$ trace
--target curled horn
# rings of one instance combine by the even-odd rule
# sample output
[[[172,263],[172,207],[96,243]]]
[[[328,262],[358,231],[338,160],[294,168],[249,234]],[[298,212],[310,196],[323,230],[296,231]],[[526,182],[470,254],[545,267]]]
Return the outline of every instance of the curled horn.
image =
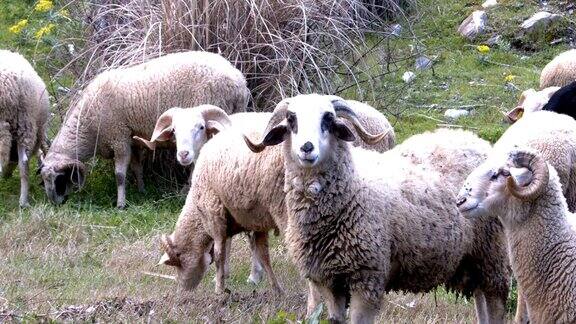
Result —
[[[374,145],[384,139],[390,130],[387,130],[379,134],[373,135],[368,133],[362,125],[358,119],[356,115],[351,109],[347,102],[343,99],[331,95],[332,99],[331,101],[337,116],[346,119],[352,123],[357,133],[364,142],[370,145]]]
[[[273,127],[277,125],[285,119],[287,110],[289,105],[288,99],[284,99],[277,105],[271,117],[265,130],[262,134],[262,139],[260,143],[255,143],[250,140],[245,134],[244,136],[244,140],[251,151],[255,153],[259,153],[265,149],[266,145],[263,144],[263,140]]]
[[[549,170],[546,161],[541,157],[533,153],[517,151],[511,154],[514,163],[516,167],[524,167],[531,171],[533,175],[531,183],[521,188],[511,176],[507,178],[507,186],[511,194],[517,198],[526,201],[530,201],[536,199],[544,191],[549,180]]]
[[[199,107],[200,109],[200,113],[206,121],[212,120],[217,122],[221,124],[225,127],[230,127],[232,124],[230,119],[226,112],[222,109],[216,106],[210,105],[203,105]]]

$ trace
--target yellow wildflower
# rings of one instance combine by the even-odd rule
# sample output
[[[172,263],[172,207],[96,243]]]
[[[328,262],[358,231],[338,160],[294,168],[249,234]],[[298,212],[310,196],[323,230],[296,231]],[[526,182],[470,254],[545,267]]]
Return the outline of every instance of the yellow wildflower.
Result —
[[[478,45],[477,48],[478,52],[483,53],[481,54],[485,54],[489,52],[490,51],[490,47],[486,45]]]
[[[504,79],[505,79],[506,82],[512,82],[516,77],[515,75],[509,74],[507,75],[506,75]]]
[[[19,34],[28,24],[28,20],[26,19],[22,19],[24,20],[21,20],[9,28],[9,32],[13,33],[14,34]]]
[[[52,23],[49,23],[49,24],[39,29],[35,34],[35,38],[38,39],[39,39],[52,32],[52,31],[56,25]]]
[[[59,11],[60,16],[61,16],[65,18],[70,18],[70,15],[68,10],[67,9],[63,9]]]
[[[34,9],[39,12],[46,12],[51,10],[54,6],[52,0],[39,0],[35,6],[35,8]]]

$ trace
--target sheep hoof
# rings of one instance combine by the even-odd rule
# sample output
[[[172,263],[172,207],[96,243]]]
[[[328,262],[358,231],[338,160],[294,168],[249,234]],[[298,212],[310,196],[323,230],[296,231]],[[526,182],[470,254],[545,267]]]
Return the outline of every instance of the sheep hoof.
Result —
[[[259,283],[262,279],[262,274],[257,274],[251,273],[247,279],[246,282],[250,284],[258,285]]]
[[[19,206],[20,204],[20,208],[25,209],[30,207],[30,205],[28,201],[20,201]]]

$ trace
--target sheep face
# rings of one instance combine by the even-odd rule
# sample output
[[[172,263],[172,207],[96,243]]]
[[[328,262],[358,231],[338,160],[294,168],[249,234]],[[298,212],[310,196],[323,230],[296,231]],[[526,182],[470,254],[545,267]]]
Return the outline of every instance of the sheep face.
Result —
[[[355,137],[351,131],[338,116],[334,105],[329,96],[314,95],[302,95],[284,100],[278,104],[270,121],[267,129],[264,133],[264,138],[261,144],[252,144],[249,139],[245,138],[248,145],[252,151],[259,152],[266,146],[275,145],[286,141],[285,145],[289,150],[288,158],[304,168],[312,168],[322,163],[333,152],[330,148],[336,140],[340,140],[349,142],[354,141]]]
[[[48,197],[52,203],[59,205],[65,203],[70,193],[83,186],[85,172],[84,165],[78,161],[62,161],[54,163],[47,159],[42,167],[40,171],[42,179],[42,184]]]
[[[550,87],[539,91],[532,89],[525,90],[522,94],[518,103],[517,107],[511,110],[505,114],[505,121],[512,124],[522,117],[523,113],[529,113],[542,110],[543,107],[547,104],[551,97],[560,87]]]
[[[157,142],[175,142],[177,152],[176,157],[178,162],[183,166],[187,166],[195,162],[203,145],[213,136],[231,124],[227,114],[221,109],[215,106],[209,105],[202,105],[192,108],[182,108],[174,107],[165,112],[158,118],[151,140],[149,141],[136,136],[134,138],[142,143],[151,150],[154,150]]]
[[[175,267],[177,271],[176,278],[179,286],[185,290],[190,291],[196,288],[200,283],[213,260],[213,242],[205,237],[201,236],[197,236],[191,244],[185,244],[179,245],[174,243],[172,236],[165,236],[161,237],[161,245],[164,253],[159,262],[161,264]]]
[[[532,200],[540,194],[543,186],[543,182],[547,182],[547,165],[541,158],[532,153],[513,151],[503,158],[495,157],[488,160],[474,170],[467,178],[457,197],[457,205],[461,214],[467,217],[481,216],[486,214],[495,215],[503,215],[502,210],[511,210],[523,201]],[[535,175],[535,166],[529,165],[535,161],[541,164],[537,166],[539,175]],[[546,168],[545,172],[541,171]]]

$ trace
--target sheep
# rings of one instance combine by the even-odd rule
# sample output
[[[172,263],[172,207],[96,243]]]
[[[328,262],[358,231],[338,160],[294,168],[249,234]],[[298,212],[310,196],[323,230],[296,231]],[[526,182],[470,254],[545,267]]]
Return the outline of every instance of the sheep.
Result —
[[[10,177],[17,163],[19,168],[21,185],[19,203],[21,207],[29,207],[29,184],[28,180],[29,160],[41,147],[46,153],[46,131],[49,108],[49,99],[45,84],[27,60],[19,54],[5,50],[0,50],[0,172],[5,178]]]
[[[138,65],[103,72],[90,82],[70,110],[45,159],[41,171],[46,193],[52,202],[62,204],[72,190],[83,185],[85,177],[85,167],[83,162],[96,154],[107,159],[113,158],[117,185],[117,207],[125,208],[125,183],[127,169],[131,163],[136,174],[139,190],[143,190],[141,155],[137,146],[132,140],[132,136],[148,138],[153,130],[157,117],[169,108],[176,106],[195,106],[201,104],[215,104],[228,113],[245,111],[249,97],[249,93],[244,76],[225,59],[219,55],[206,52],[183,52],[163,56]]]
[[[186,206],[181,213],[174,233],[164,239],[163,247],[166,253],[163,257],[161,263],[168,264],[182,264],[182,261],[170,261],[171,248],[188,251],[207,250],[209,241],[204,241],[193,223],[203,221],[211,225],[205,227],[214,228],[209,235],[215,241],[220,240],[226,243],[225,252],[230,253],[230,240],[225,237],[214,237],[224,232],[216,228],[227,226],[227,222],[232,221],[237,223],[245,230],[256,231],[250,241],[253,254],[251,273],[248,281],[257,283],[262,276],[262,269],[265,269],[277,291],[281,291],[275,278],[271,276],[272,271],[268,261],[267,234],[270,229],[279,229],[283,231],[286,217],[283,206],[283,165],[280,150],[269,150],[268,154],[256,155],[247,150],[238,132],[259,134],[269,119],[271,113],[240,113],[231,115],[230,119],[234,130],[223,132],[209,141],[191,141],[190,138],[208,139],[207,134],[196,135],[203,130],[193,126],[204,123],[195,112],[197,108],[177,109],[172,112],[173,116],[172,120],[186,120],[186,123],[175,124],[171,126],[177,143],[183,143],[179,136],[186,135],[189,145],[178,145],[177,151],[185,150],[195,152],[202,150],[195,166],[191,188],[186,205],[200,206],[206,201],[219,200],[230,217],[224,222],[215,209],[206,214]],[[390,131],[382,144],[374,146],[377,150],[384,151],[390,149],[390,145],[394,145],[394,131],[385,117],[370,106],[354,101],[348,101],[361,119],[365,121],[373,132]],[[178,266],[179,278],[190,278],[192,273],[201,278],[204,267],[189,269],[185,267],[186,263],[198,264],[203,259],[201,254],[195,253],[191,256],[181,251],[179,259],[196,260],[184,262],[184,266]],[[187,283],[181,279],[182,286],[193,289],[200,280]],[[223,255],[223,267],[224,276],[228,274],[227,256]],[[223,278],[217,277],[217,287],[220,291],[224,289]],[[158,140],[153,138],[145,144],[152,149]],[[167,124],[156,128],[155,133],[161,133]],[[198,191],[203,192],[202,197],[191,199],[190,195],[199,196]],[[212,188],[213,194],[205,193],[206,188]],[[257,183],[252,179],[260,179]]]
[[[576,80],[576,49],[572,49],[564,52],[558,55],[544,67],[541,73],[540,80],[540,88],[542,89],[553,86],[557,86],[562,87]]]
[[[494,145],[494,151],[508,151],[515,147],[525,147],[537,150],[558,172],[566,200],[570,211],[576,211],[576,121],[572,118],[568,116],[548,111],[539,111],[527,115],[511,126],[506,131]]]
[[[457,204],[462,215],[469,218],[483,216],[497,217],[503,225],[508,243],[511,265],[518,282],[519,290],[526,301],[528,314],[531,323],[576,323],[576,275],[574,267],[576,263],[576,233],[567,220],[576,216],[569,212],[557,172],[541,155],[531,149],[514,149],[508,152],[498,152],[471,173],[459,194]]]
[[[553,87],[549,87],[539,91],[532,89],[525,90],[522,94],[516,107],[508,112],[504,114],[504,121],[510,124],[515,123],[525,113],[530,113],[542,110],[545,105],[547,104],[550,99],[560,88],[555,86]]]
[[[553,111],[557,113],[564,114],[572,117],[572,118],[576,117],[576,80],[558,90],[550,99],[547,104],[542,109],[548,111]]]
[[[286,240],[289,252],[300,271],[314,289],[320,292],[327,303],[330,321],[343,322],[348,297],[352,323],[372,323],[379,309],[384,292],[392,290],[424,292],[443,284],[450,288],[475,297],[479,322],[503,322],[508,288],[507,260],[503,242],[493,236],[501,232],[501,224],[486,217],[473,223],[463,219],[455,206],[456,189],[453,184],[444,182],[444,178],[454,181],[457,177],[441,173],[440,156],[430,162],[419,164],[411,162],[426,154],[408,154],[403,144],[388,152],[376,153],[348,145],[356,137],[340,118],[350,121],[363,141],[374,144],[386,134],[372,135],[366,132],[345,101],[328,99],[314,94],[294,97],[282,102],[277,106],[259,143],[251,142],[250,135],[243,137],[252,152],[261,152],[267,147],[282,143],[287,215]],[[452,155],[450,148],[461,151],[456,157],[477,154],[478,159],[471,164],[452,162],[454,170],[446,169],[445,173],[465,174],[481,163],[490,149],[489,144],[477,137],[475,143],[450,144],[447,149],[441,148],[446,135],[457,140],[463,132],[444,131],[444,136],[421,137],[420,150],[427,144],[436,148],[427,150],[433,155]],[[308,300],[308,309],[317,302]]]

